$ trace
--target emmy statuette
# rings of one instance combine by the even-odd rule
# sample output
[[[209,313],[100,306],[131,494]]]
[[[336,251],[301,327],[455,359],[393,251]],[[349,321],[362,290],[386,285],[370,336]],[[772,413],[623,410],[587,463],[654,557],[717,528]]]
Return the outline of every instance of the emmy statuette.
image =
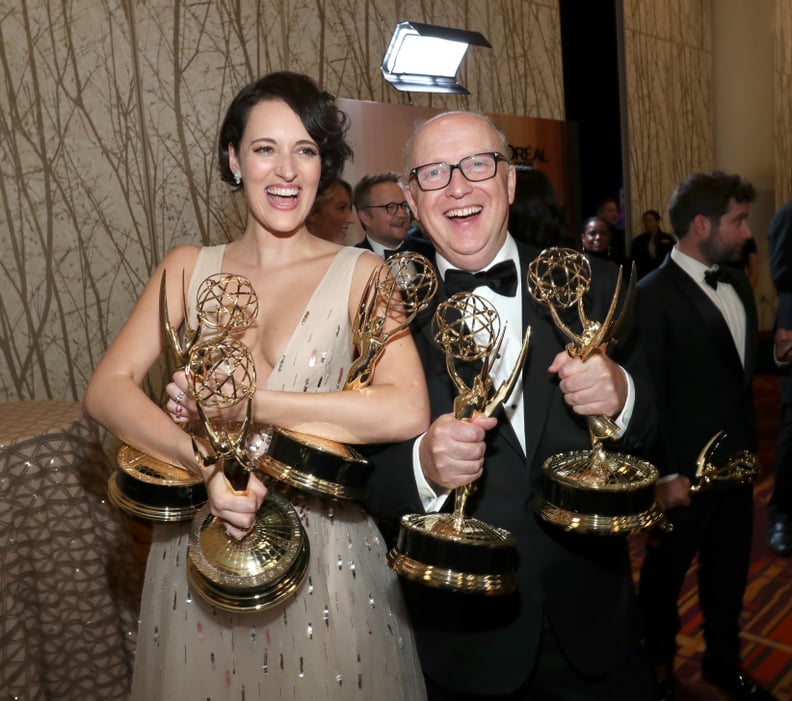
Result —
[[[157,522],[176,522],[190,520],[207,498],[204,484],[199,475],[154,458],[141,451],[123,443],[117,451],[117,468],[110,477],[108,484],[108,495],[112,504],[132,517]],[[171,367],[184,367],[191,349],[198,341],[201,331],[200,317],[196,328],[191,327],[186,316],[186,300],[182,300],[185,313],[185,321],[180,333],[173,329],[169,320],[165,271],[163,271],[160,286],[159,311],[161,332],[168,354]]]
[[[437,280],[431,263],[421,255],[410,252],[392,256],[372,272],[362,294],[352,331],[352,341],[358,353],[347,372],[343,390],[358,390],[367,387],[372,380],[376,365],[388,342],[406,328],[416,315],[426,308],[437,289]],[[364,457],[352,447],[338,442],[273,426],[268,449],[257,461],[257,467],[270,476],[305,492],[342,500],[360,500],[364,498],[370,468]],[[397,323],[386,330],[386,322],[398,319]]]
[[[552,456],[542,465],[542,481],[545,502],[539,512],[543,519],[569,531],[606,535],[627,534],[655,526],[663,521],[664,515],[654,500],[654,488],[658,475],[656,468],[649,463],[632,456],[605,451],[602,442],[615,436],[618,428],[607,416],[587,416],[591,450],[573,451]],[[619,294],[622,288],[622,272],[620,268],[612,302],[603,322],[588,320],[584,308],[584,298],[590,287],[591,269],[588,259],[581,252],[564,248],[548,248],[531,262],[528,275],[529,290],[535,300],[547,306],[555,324],[570,340],[566,352],[585,361],[595,353],[602,351],[612,339],[616,338],[630,312],[634,294],[634,271],[631,277],[619,317],[615,315]],[[576,308],[582,332],[576,334],[562,319],[558,309]]]
[[[207,498],[204,483],[199,475],[156,459],[126,444],[122,444],[117,453],[118,469],[111,475],[108,485],[109,498],[114,505],[134,517],[157,522],[174,522],[190,520]],[[161,333],[172,367],[183,368],[187,363],[191,351],[204,335],[226,334],[246,328],[252,324],[258,312],[258,302],[249,280],[241,276],[218,273],[203,280],[198,290],[196,305],[197,325],[192,329],[188,316],[182,275],[182,302],[184,313],[184,322],[180,331],[174,330],[169,319],[166,280],[166,272],[163,271],[160,287],[159,310]]]
[[[761,465],[757,456],[749,451],[745,450],[740,451],[728,457],[724,465],[718,466],[713,461],[713,456],[720,443],[726,436],[726,432],[720,431],[711,438],[700,452],[696,461],[696,470],[687,493],[693,496],[719,487],[752,484],[761,472]],[[659,525],[659,529],[666,532],[673,532],[674,524],[669,520],[664,520]]]
[[[402,517],[397,544],[388,554],[388,563],[399,576],[436,588],[485,595],[503,595],[515,591],[516,541],[508,531],[465,515],[466,504],[475,485],[469,484],[455,490],[453,514],[409,514]],[[505,337],[497,310],[483,298],[472,293],[460,292],[439,305],[434,315],[435,339],[444,349],[447,370],[458,391],[454,404],[454,416],[459,419],[471,418],[476,411],[488,417],[511,395],[522,370],[528,348],[530,328],[526,330],[517,360],[508,378],[495,390],[489,374]],[[456,363],[471,364],[479,361],[482,366],[469,387],[461,377]]]
[[[274,606],[299,589],[306,576],[310,552],[308,539],[295,508],[283,497],[270,490],[259,509],[253,526],[241,540],[235,540],[226,533],[223,523],[212,515],[208,503],[195,515],[190,533],[187,571],[189,583],[201,596],[218,608],[236,612],[263,610]],[[212,452],[207,455],[199,447],[195,436],[192,441],[196,459],[204,468],[221,464],[225,478],[235,491],[245,491],[253,465],[246,448],[251,419],[252,397],[256,390],[254,361],[248,348],[236,338],[226,336],[196,345],[190,355],[187,367],[189,389],[198,406],[199,416]],[[247,414],[242,422],[207,416],[209,409],[219,414],[247,399]]]
[[[712,456],[722,440],[726,437],[725,432],[721,431],[711,438],[699,454],[696,463],[697,468],[689,490],[692,495],[712,488],[716,485],[731,484],[752,484],[760,473],[761,466],[757,456],[749,451],[743,450],[729,457],[724,465],[716,466],[712,461]]]

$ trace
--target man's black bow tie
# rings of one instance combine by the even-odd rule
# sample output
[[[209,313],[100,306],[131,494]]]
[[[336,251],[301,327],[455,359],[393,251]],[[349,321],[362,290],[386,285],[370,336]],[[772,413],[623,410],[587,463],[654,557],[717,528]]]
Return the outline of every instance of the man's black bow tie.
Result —
[[[403,245],[396,249],[384,249],[384,257],[386,260],[392,256],[398,253],[406,252],[407,248]]]
[[[500,295],[513,297],[517,289],[517,271],[514,261],[508,260],[497,264],[482,272],[474,273],[453,269],[446,270],[444,281],[446,293],[450,296],[457,292],[470,291],[482,286],[488,286]]]
[[[724,270],[719,267],[712,269],[705,270],[704,277],[705,281],[711,288],[716,289],[719,282],[730,284],[730,280]]]

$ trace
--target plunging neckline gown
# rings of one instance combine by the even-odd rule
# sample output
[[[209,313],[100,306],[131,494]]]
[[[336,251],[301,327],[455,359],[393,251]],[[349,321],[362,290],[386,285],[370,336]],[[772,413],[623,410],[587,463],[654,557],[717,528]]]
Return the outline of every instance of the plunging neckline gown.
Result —
[[[396,576],[387,566],[385,544],[374,522],[358,504],[328,500],[283,488],[283,492],[298,511],[310,542],[311,555],[307,579],[298,591],[278,606],[262,612],[230,613],[213,607],[192,591],[185,576],[190,524],[155,524],[148,558],[140,618],[132,695],[132,701],[205,701],[300,700],[420,701],[426,698],[417,652]],[[352,357],[348,304],[352,271],[363,249],[341,248],[312,296],[281,357],[267,381],[267,390],[313,392],[340,390]],[[221,268],[224,246],[202,248],[189,286],[188,301],[193,307],[198,283]]]

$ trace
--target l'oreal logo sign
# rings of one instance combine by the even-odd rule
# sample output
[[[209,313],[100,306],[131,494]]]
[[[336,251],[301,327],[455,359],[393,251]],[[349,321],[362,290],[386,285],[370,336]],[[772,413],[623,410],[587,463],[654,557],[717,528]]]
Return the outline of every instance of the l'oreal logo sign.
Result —
[[[544,148],[538,147],[534,147],[530,145],[517,146],[509,144],[510,155],[512,163],[517,164],[533,165],[534,162],[548,163],[550,161],[545,156]]]

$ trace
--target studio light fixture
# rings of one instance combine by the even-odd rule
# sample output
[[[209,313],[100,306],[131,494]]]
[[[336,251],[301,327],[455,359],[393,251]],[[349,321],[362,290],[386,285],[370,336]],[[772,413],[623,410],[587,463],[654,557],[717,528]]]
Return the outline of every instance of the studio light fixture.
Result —
[[[403,21],[397,24],[383,59],[381,70],[384,77],[395,89],[407,92],[419,92],[469,94],[468,90],[456,81],[456,74],[469,45],[492,47],[481,33],[420,23]]]

